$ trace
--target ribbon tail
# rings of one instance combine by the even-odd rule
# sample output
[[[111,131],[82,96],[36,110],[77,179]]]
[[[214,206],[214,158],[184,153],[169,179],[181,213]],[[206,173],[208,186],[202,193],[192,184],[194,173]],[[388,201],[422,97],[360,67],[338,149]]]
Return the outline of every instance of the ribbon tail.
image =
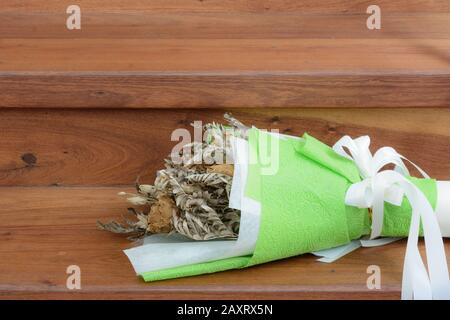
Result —
[[[371,240],[376,238],[381,235],[384,217],[384,183],[383,179],[379,179],[376,175],[373,182],[373,204],[372,208],[373,212],[372,217],[372,228],[370,238]]]
[[[406,291],[402,295],[405,299],[409,298],[418,299],[450,299],[450,282],[445,250],[440,230],[437,219],[431,206],[424,194],[412,183],[404,177],[396,172],[392,171],[385,171],[378,174],[377,178],[381,179],[388,185],[397,184],[404,190],[412,208],[412,213],[410,229],[405,257],[403,290]],[[427,260],[428,272],[427,272],[419,251],[418,244],[420,222],[422,222],[425,241],[425,248]]]
[[[411,220],[409,237],[408,238],[404,262],[402,285],[402,300],[409,300],[415,299],[420,300],[431,300],[433,297],[430,282],[426,268],[423,262],[418,249],[418,242],[420,221],[420,217],[418,211],[413,209]]]
[[[433,298],[432,291],[429,278],[425,267],[418,251],[418,250],[411,249],[405,256],[402,284],[402,292],[401,296],[402,300],[430,300]]]
[[[413,162],[407,158],[401,155],[400,154],[400,158],[402,158],[402,159],[407,161],[408,162],[417,169],[422,176],[427,179],[431,178],[430,177],[426,172]]]

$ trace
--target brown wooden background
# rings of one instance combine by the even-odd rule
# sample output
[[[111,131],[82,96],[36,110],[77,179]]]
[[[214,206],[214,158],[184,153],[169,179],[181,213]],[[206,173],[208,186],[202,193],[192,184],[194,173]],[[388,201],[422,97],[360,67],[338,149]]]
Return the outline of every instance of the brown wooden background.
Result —
[[[0,237],[0,298],[253,298],[399,298],[404,242],[385,247],[360,250],[331,265],[318,263],[309,255],[244,270],[145,284],[136,277],[121,250],[130,245],[120,237],[96,231],[94,222],[120,216],[127,206],[115,193],[130,188],[138,174],[145,170],[149,182],[174,144],[169,138],[173,129],[189,126],[193,120],[220,121],[224,112],[230,111],[245,124],[278,129],[287,134],[301,134],[306,131],[331,145],[343,135],[372,135],[373,149],[389,144],[438,179],[450,179],[450,22],[450,3],[445,0],[377,1],[382,13],[382,30],[370,31],[366,27],[368,1],[342,0],[217,1],[213,0],[138,0],[120,1],[79,0],[75,3],[58,0],[11,0],[0,3]],[[69,293],[65,285],[65,270],[69,264],[79,264],[82,270],[82,291]],[[82,29],[70,31],[65,28],[66,6],[77,3],[82,9]],[[366,286],[366,267],[371,264],[380,265],[382,272],[382,291],[369,291]]]

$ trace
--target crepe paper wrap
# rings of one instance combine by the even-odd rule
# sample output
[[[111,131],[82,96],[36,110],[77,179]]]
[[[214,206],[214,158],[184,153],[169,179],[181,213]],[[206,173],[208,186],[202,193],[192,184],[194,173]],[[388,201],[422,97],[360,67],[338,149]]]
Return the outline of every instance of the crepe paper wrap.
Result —
[[[152,248],[146,245],[125,251],[136,270],[146,281],[151,281],[210,273],[231,269],[241,268],[311,252],[338,247],[370,235],[375,238],[379,235],[386,237],[406,237],[410,233],[406,253],[402,298],[450,298],[450,285],[441,234],[433,210],[438,206],[445,207],[440,211],[446,211],[449,207],[438,202],[437,186],[450,191],[449,184],[440,185],[434,179],[410,177],[400,155],[390,148],[372,156],[368,150],[370,139],[353,140],[344,138],[333,149],[307,134],[303,138],[273,134],[253,128],[248,131],[246,164],[237,163],[233,183],[240,181],[242,220],[238,241],[191,242],[155,244]],[[176,255],[193,254],[195,258],[182,261],[157,263],[145,272],[147,260],[146,253],[157,248],[166,252],[165,256],[152,254],[153,259],[177,260]],[[427,256],[430,274],[426,271],[417,249],[420,220],[424,224],[427,247]],[[396,164],[396,171],[390,170],[382,171],[376,166],[385,162]],[[375,221],[380,228],[375,234],[371,228]],[[374,213],[372,222],[367,208],[373,207]],[[350,154],[343,154],[344,146],[350,150]],[[210,252],[218,249],[216,257]],[[387,157],[390,161],[376,161]],[[195,256],[202,251],[204,256]]]

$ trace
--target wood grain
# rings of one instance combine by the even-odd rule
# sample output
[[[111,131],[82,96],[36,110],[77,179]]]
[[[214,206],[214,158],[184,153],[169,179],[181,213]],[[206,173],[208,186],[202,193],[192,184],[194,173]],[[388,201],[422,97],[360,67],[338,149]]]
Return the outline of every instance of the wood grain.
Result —
[[[417,73],[448,74],[450,70],[450,39],[190,39],[186,41],[173,39],[88,39],[0,39],[0,70],[5,71],[116,71],[203,72],[243,72],[247,71],[272,72],[300,72],[304,74],[336,73],[340,75],[365,73],[374,74],[388,74],[393,72],[411,74]]]
[[[79,298],[109,299],[113,298],[174,299],[278,299],[319,298],[334,299],[345,298],[368,299],[398,299],[400,295],[401,277],[405,242],[400,242],[383,247],[361,249],[332,264],[316,263],[314,256],[306,255],[241,270],[235,270],[208,275],[149,283],[145,283],[136,277],[122,250],[131,245],[122,237],[96,230],[95,223],[97,219],[106,220],[119,217],[126,207],[126,203],[115,194],[124,188],[17,188],[0,188],[0,257],[0,298],[33,298],[37,299],[54,298],[74,299]],[[81,289],[78,293],[66,289],[66,268],[73,263],[81,267]],[[366,268],[370,265],[379,265],[382,273],[382,289],[373,291],[366,288],[367,277]],[[450,242],[445,246],[450,253]]]
[[[0,145],[0,185],[6,186],[95,185],[132,185],[139,174],[144,173],[143,179],[152,182],[156,171],[162,167],[163,159],[178,141],[170,141],[171,132],[178,128],[189,128],[194,120],[223,122],[222,114],[226,111],[221,109],[207,110],[116,109],[90,110],[28,109],[2,109],[0,113],[0,128],[3,139]],[[372,136],[372,150],[386,145],[391,146],[426,170],[433,177],[445,180],[450,178],[450,162],[446,161],[450,150],[450,109],[413,108],[401,109],[236,109],[231,112],[246,124],[269,129],[276,128],[286,134],[301,135],[305,131],[331,145],[346,133],[354,137],[367,134]]]
[[[447,89],[450,85],[450,74],[443,74],[418,73],[414,74],[363,74],[355,75],[321,74],[312,75],[303,73],[281,72],[192,73],[168,72],[132,73],[128,72],[118,73],[54,73],[50,72],[34,73],[0,73],[0,108],[179,108],[263,108],[278,107],[282,108],[315,107],[357,108],[378,107],[450,107],[450,96]]]
[[[102,0],[77,0],[77,4],[85,10],[97,12],[121,12],[128,11],[151,12],[227,12],[231,13],[246,12],[255,12],[259,13],[270,12],[319,13],[354,13],[365,12],[366,8],[374,2],[367,0],[324,0],[320,1],[312,0],[211,0],[204,1],[192,0],[111,0],[106,3]],[[378,0],[376,4],[383,8],[383,12],[450,12],[450,3],[445,0]],[[4,12],[27,12],[31,11],[44,12],[65,12],[67,4],[58,0],[29,0],[25,3],[21,0],[9,0],[1,6]]]
[[[178,39],[211,38],[216,39],[237,38],[264,39],[285,38],[413,38],[448,38],[450,29],[447,22],[450,12],[450,7],[446,1],[417,0],[413,1],[377,1],[383,13],[383,28],[375,32],[366,29],[367,7],[373,3],[369,1],[331,0],[317,2],[312,0],[292,1],[179,1],[149,1],[135,0],[124,2],[120,0],[107,2],[86,0],[77,2],[82,11],[83,31],[68,31],[65,25],[67,4],[60,1],[8,1],[0,12],[0,38],[136,38],[159,39],[163,38]]]
[[[134,108],[209,107],[397,107],[448,107],[450,102],[447,93],[450,70],[450,27],[449,23],[450,7],[446,1],[417,0],[413,1],[378,1],[383,13],[381,30],[369,31],[365,23],[369,1],[329,0],[319,2],[310,0],[294,1],[169,1],[117,0],[106,3],[99,1],[79,1],[83,15],[82,29],[70,31],[65,28],[65,2],[36,0],[26,2],[14,0],[3,5],[0,15],[0,107],[130,107]]]
[[[366,9],[373,2],[364,0],[109,0],[78,0],[82,13],[82,30],[68,31],[65,27],[67,3],[57,0],[12,0],[2,3],[0,13],[0,227],[0,299],[28,298],[101,299],[124,298],[162,299],[300,299],[399,299],[405,242],[398,242],[385,247],[359,250],[332,264],[320,264],[310,254],[246,269],[146,284],[135,275],[122,250],[131,245],[121,237],[96,230],[95,222],[119,217],[128,206],[116,193],[131,188],[137,175],[143,173],[142,181],[151,181],[175,143],[169,137],[175,128],[188,128],[194,120],[222,122],[222,113],[228,110],[245,123],[263,128],[277,128],[285,134],[299,135],[306,131],[330,145],[346,134],[357,136],[367,134],[372,136],[372,150],[389,144],[438,179],[450,179],[450,164],[447,160],[450,149],[450,53],[450,2],[446,0],[379,0],[376,4],[382,8],[382,30],[370,31],[366,28]],[[66,268],[74,263],[82,269],[82,290],[73,293],[66,288]],[[377,264],[382,270],[382,290],[368,291],[366,267]]]
[[[74,31],[67,29],[65,23],[66,14],[63,8],[59,12],[15,11],[0,11],[0,39],[56,39],[60,38],[105,39],[294,39],[353,39],[358,38],[375,39],[382,38],[435,39],[448,38],[450,34],[450,13],[443,12],[393,13],[383,13],[381,30],[369,30],[366,26],[367,15],[365,8],[357,13],[335,13],[271,12],[178,12],[132,11],[128,9],[112,12],[104,8],[103,11],[88,11],[82,8],[82,29]]]

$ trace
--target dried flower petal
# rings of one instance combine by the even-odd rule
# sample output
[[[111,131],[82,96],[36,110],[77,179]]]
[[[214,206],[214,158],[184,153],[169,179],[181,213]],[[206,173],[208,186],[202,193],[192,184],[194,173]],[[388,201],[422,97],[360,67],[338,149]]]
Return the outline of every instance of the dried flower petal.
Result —
[[[218,164],[214,165],[211,165],[211,166],[207,168],[207,172],[225,174],[223,175],[231,176],[232,178],[234,171],[234,166],[230,164]]]
[[[169,233],[172,229],[172,216],[177,213],[178,210],[173,200],[169,196],[163,195],[159,197],[157,202],[152,206],[148,215],[148,225],[147,230],[151,233]]]
[[[134,196],[126,199],[133,205],[145,205],[147,203],[147,199],[143,197],[139,196]]]

